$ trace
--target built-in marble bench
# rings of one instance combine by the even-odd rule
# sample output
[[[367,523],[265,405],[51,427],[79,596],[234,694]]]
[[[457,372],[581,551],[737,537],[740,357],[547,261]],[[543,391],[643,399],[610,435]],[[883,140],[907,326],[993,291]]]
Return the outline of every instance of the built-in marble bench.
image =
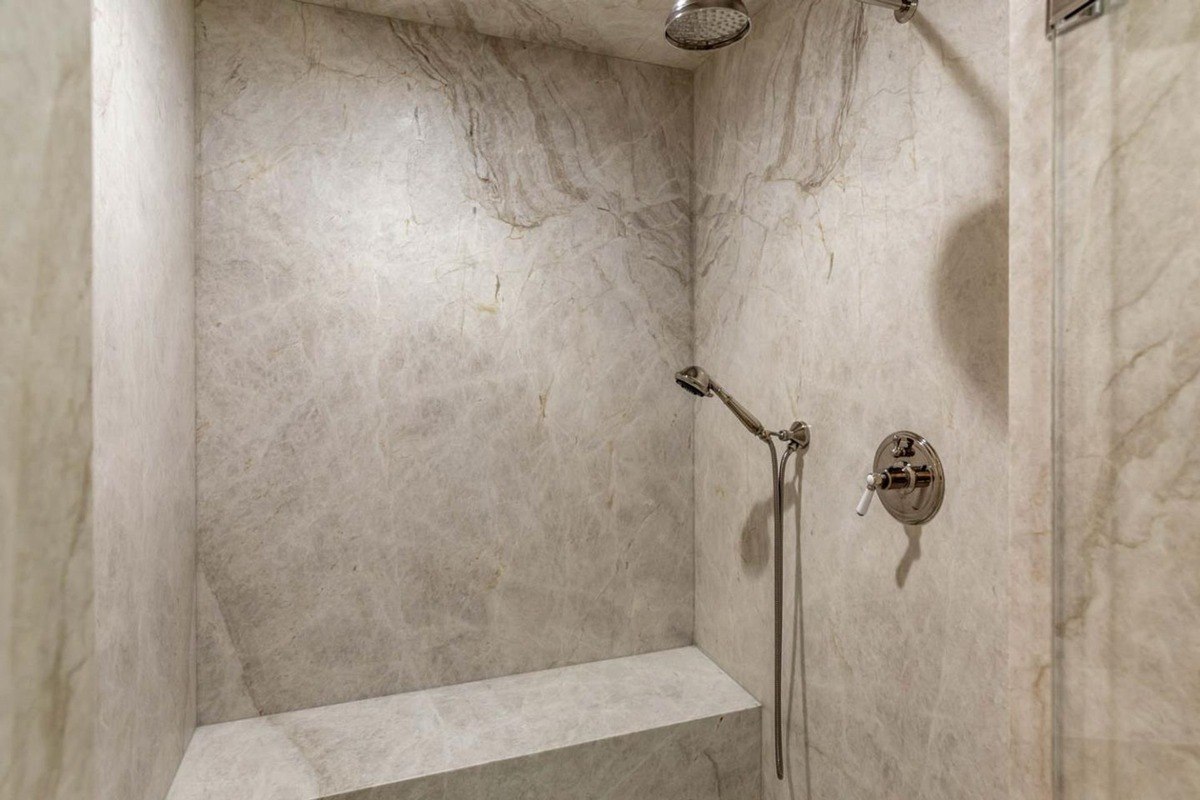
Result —
[[[760,793],[760,710],[756,701],[696,648],[685,648],[200,727],[188,748],[167,800],[493,800],[758,800]]]

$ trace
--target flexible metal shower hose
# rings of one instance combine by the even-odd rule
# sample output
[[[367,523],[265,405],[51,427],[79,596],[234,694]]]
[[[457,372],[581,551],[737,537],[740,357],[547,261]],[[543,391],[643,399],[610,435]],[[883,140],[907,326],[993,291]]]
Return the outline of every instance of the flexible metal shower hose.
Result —
[[[795,446],[786,447],[781,463],[774,442],[767,437],[766,441],[771,453],[773,476],[774,558],[774,724],[775,764],[777,780],[784,777],[782,743],[782,650],[783,628],[783,510],[782,493],[787,462],[795,450]]]

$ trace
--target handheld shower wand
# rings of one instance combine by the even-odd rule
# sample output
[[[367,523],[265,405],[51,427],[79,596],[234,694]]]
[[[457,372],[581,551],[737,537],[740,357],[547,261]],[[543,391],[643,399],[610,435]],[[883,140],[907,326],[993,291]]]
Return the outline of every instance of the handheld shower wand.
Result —
[[[794,421],[790,428],[776,432],[767,431],[760,421],[729,394],[700,367],[692,366],[676,373],[675,380],[681,387],[693,394],[702,397],[717,395],[748,431],[766,443],[770,449],[773,477],[774,554],[774,733],[776,777],[783,779],[782,694],[783,568],[783,505],[782,498],[787,462],[794,453],[807,451],[811,438],[809,425],[802,421]],[[781,461],[774,439],[787,444]]]
[[[691,366],[677,373],[675,379],[679,386],[698,396],[705,397],[716,395],[751,433],[761,439],[767,439],[769,435],[761,422],[743,406],[730,395],[699,366]]]

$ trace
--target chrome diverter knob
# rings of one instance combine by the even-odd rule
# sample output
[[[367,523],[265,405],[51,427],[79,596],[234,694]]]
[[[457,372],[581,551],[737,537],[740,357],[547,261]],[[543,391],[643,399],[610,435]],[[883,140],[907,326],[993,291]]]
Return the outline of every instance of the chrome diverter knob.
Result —
[[[865,516],[875,495],[879,494],[883,505],[896,520],[908,525],[921,525],[933,518],[940,508],[944,495],[944,475],[940,459],[934,449],[922,436],[906,431],[899,431],[884,439],[876,453],[874,471],[867,476],[865,490],[855,509],[858,516]]]

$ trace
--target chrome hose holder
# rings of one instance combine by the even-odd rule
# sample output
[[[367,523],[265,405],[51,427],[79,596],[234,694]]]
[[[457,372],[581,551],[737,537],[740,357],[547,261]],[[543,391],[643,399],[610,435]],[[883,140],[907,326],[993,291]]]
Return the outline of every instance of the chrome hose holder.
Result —
[[[811,443],[811,428],[805,421],[796,421],[787,429],[770,434],[787,445],[790,450],[806,451]]]

